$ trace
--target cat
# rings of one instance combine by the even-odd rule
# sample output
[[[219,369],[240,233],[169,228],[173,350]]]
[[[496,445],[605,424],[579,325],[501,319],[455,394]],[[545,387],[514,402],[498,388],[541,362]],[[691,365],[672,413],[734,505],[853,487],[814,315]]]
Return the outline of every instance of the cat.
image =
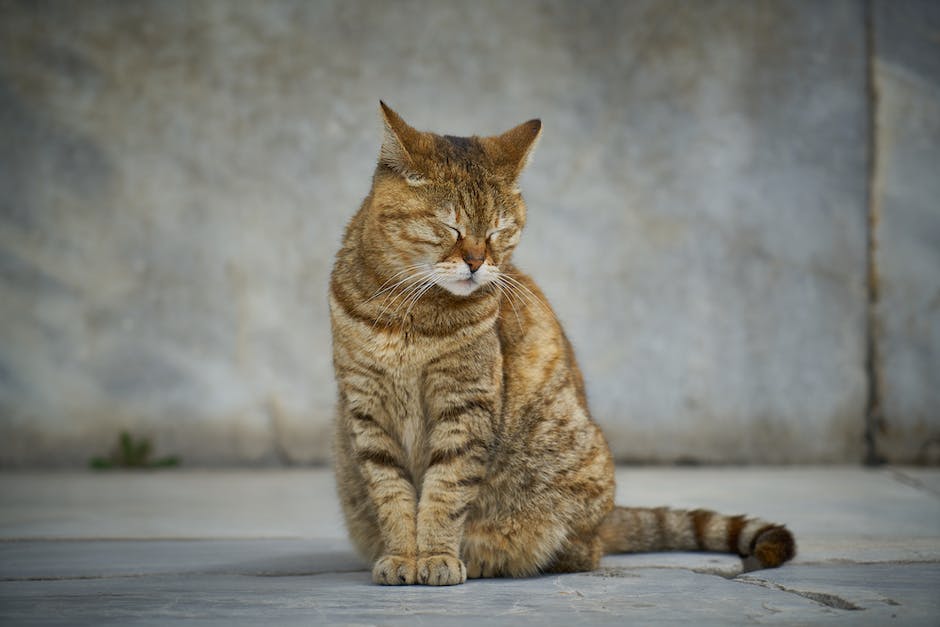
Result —
[[[569,341],[539,288],[510,262],[527,214],[517,182],[541,133],[541,121],[532,119],[498,136],[464,138],[417,131],[381,102],[384,136],[370,192],[347,227],[331,276],[330,297],[334,365],[340,398],[333,450],[338,493],[352,543],[373,564],[372,580],[379,584],[453,585],[471,578],[588,571],[597,568],[604,553],[673,550],[733,552],[764,567],[776,567],[795,556],[794,536],[784,526],[742,516],[724,516],[710,511],[614,507],[614,463],[604,436],[588,413],[584,382]]]

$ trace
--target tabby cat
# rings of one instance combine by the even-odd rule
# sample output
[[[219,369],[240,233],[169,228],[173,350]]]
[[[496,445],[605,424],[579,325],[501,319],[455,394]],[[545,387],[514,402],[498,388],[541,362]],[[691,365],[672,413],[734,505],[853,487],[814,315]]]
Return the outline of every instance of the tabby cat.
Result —
[[[723,516],[710,511],[614,507],[614,465],[604,436],[590,417],[582,379],[571,346],[537,285],[509,261],[526,220],[526,208],[516,182],[541,132],[540,120],[530,120],[498,136],[464,138],[417,131],[381,102],[385,133],[371,191],[349,224],[332,273],[330,298],[335,371],[340,395],[334,454],[339,495],[353,543],[372,563],[375,583],[449,585],[480,577],[515,576],[595,570],[603,553],[674,550],[734,552],[764,567],[776,567],[795,555],[794,538],[784,526],[742,516]]]

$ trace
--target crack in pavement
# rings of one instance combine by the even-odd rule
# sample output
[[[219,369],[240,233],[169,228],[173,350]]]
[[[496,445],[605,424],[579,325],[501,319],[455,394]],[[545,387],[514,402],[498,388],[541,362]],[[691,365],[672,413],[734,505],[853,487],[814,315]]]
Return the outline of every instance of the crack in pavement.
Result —
[[[891,468],[890,470],[892,478],[898,482],[926,493],[936,498],[940,498],[940,492],[932,488],[921,480],[905,473],[899,469]]]
[[[750,577],[738,577],[732,580],[747,584],[760,586],[768,589],[777,590],[803,597],[825,606],[837,609],[846,610],[864,610],[865,608],[857,605],[846,599],[835,594],[794,589],[777,583]],[[890,604],[898,604],[890,599],[886,601]]]

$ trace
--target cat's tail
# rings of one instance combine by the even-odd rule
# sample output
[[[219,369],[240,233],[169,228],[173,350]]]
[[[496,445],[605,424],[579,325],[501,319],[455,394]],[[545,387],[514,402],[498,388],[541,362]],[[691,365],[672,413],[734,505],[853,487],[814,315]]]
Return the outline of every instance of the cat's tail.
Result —
[[[796,553],[795,541],[790,531],[782,525],[743,516],[725,516],[709,510],[684,510],[665,508],[630,508],[617,506],[602,520],[599,530],[605,553],[655,552],[662,551],[702,551],[735,553],[743,558],[753,557],[762,568],[776,567],[793,558]]]

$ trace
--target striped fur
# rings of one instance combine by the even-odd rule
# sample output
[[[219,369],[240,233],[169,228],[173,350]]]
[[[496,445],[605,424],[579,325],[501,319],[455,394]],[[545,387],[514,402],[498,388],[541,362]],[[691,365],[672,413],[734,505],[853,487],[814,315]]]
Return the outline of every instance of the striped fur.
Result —
[[[795,556],[795,543],[790,533],[784,526],[745,516],[726,516],[708,510],[698,509],[689,511],[665,508],[636,508],[616,507],[604,519],[597,530],[606,553],[621,553],[666,551],[704,551],[733,553],[743,557],[754,557],[762,567],[776,567]]]
[[[604,552],[695,550],[730,552],[753,557],[763,566],[777,566],[794,556],[794,539],[784,527],[756,519],[722,516],[706,510],[635,509],[614,507],[613,461],[604,436],[589,416],[583,381],[568,340],[538,287],[510,263],[511,255],[525,221],[525,206],[515,184],[541,129],[534,120],[494,138],[455,138],[417,132],[383,104],[386,133],[371,192],[349,224],[334,267],[330,291],[334,362],[340,398],[334,446],[337,486],[351,539],[372,562],[376,583],[449,585],[475,577],[516,576],[595,569]]]

